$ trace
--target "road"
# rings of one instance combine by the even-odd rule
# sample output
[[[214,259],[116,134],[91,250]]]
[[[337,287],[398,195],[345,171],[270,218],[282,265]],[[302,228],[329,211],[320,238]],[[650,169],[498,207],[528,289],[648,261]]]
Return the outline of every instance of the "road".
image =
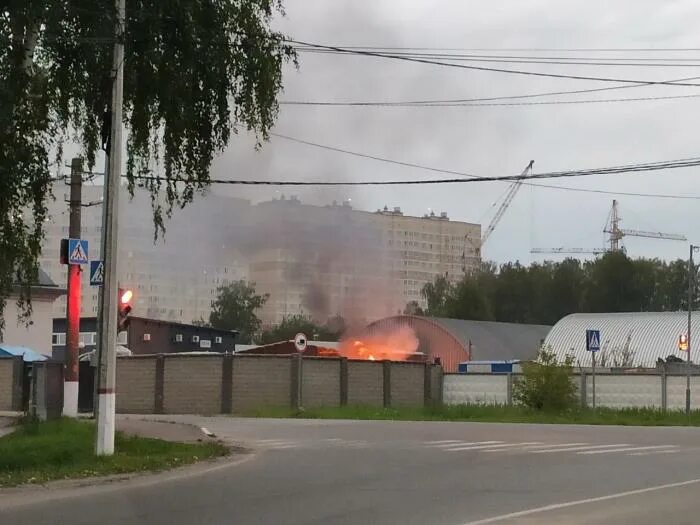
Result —
[[[191,475],[178,475],[149,483],[134,481],[69,492],[37,491],[0,494],[0,524],[175,524],[373,524],[434,525],[536,524],[695,524],[700,511],[700,499],[695,496],[700,488],[700,431],[692,428],[649,428],[422,422],[292,420],[241,419],[221,417],[164,416],[168,420],[181,420],[204,426],[226,440],[255,450],[241,463]]]

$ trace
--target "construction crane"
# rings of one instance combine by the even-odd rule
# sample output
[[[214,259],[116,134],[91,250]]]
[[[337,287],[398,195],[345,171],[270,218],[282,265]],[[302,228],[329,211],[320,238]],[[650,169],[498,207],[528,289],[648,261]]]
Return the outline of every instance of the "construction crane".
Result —
[[[688,239],[683,235],[658,232],[627,229],[620,228],[620,223],[622,219],[619,213],[618,204],[618,200],[613,200],[612,206],[607,218],[603,232],[609,234],[607,248],[592,249],[582,248],[533,248],[530,253],[540,254],[547,253],[583,253],[600,254],[608,252],[625,252],[625,248],[621,243],[622,239],[627,236],[680,241],[685,241]]]
[[[463,271],[466,271],[466,242],[469,242],[474,248],[476,257],[480,258],[482,248],[493,232],[505,213],[518,192],[527,176],[531,174],[534,163],[532,159],[519,176],[510,186],[501,204],[486,229],[482,235],[481,239],[473,240],[469,235],[465,235],[465,244],[462,256],[462,261]]]
[[[609,251],[624,251],[624,247],[621,246],[622,237],[629,236],[668,240],[685,241],[688,239],[683,235],[657,232],[626,229],[619,228],[619,225],[622,219],[619,213],[617,200],[613,200],[612,206],[608,216],[606,226],[603,231],[609,234]]]
[[[539,254],[547,254],[551,253],[562,254],[581,254],[585,253],[596,254],[596,255],[604,253],[607,251],[603,248],[577,248],[559,247],[557,248],[536,248],[532,249],[530,253]]]

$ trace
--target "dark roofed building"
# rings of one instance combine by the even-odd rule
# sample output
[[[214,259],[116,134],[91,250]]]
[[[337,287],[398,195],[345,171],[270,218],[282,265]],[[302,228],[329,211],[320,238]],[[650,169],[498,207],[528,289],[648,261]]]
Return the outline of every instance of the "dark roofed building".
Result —
[[[365,332],[371,334],[379,334],[406,326],[413,329],[419,341],[418,352],[424,353],[430,362],[439,357],[445,372],[457,372],[459,363],[468,360],[490,361],[513,360],[527,360],[534,359],[551,327],[546,325],[539,325],[466,320],[445,318],[399,315],[377,320],[366,327]]]

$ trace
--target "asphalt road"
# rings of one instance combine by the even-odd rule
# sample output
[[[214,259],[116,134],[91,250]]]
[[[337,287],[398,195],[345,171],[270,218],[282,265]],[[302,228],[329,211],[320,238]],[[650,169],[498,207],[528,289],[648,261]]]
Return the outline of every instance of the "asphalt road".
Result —
[[[403,524],[408,525],[545,524],[697,524],[700,513],[700,498],[694,497],[700,489],[700,429],[526,425],[463,423],[236,419],[165,416],[170,420],[183,420],[204,426],[226,440],[254,449],[245,461],[183,476],[178,474],[154,481],[134,481],[69,491],[38,490],[0,493],[0,524],[141,524],[168,523],[173,525],[208,524]]]

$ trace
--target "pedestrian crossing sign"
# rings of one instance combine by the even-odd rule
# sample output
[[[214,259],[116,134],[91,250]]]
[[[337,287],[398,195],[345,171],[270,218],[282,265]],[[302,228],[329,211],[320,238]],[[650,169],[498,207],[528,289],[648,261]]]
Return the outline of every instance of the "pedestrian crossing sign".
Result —
[[[103,285],[104,265],[102,260],[94,260],[90,262],[90,285]]]
[[[68,239],[68,264],[74,264],[83,265],[88,264],[88,241],[83,239]]]
[[[600,351],[600,330],[592,330],[588,329],[590,330],[586,330],[586,350],[591,352],[595,352]]]

